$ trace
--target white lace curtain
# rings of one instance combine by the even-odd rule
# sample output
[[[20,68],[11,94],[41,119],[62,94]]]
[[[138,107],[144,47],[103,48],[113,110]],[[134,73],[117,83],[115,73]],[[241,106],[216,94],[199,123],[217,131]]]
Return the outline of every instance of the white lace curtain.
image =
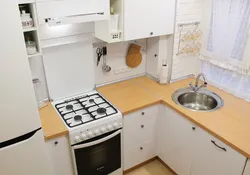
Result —
[[[202,26],[204,33],[203,46],[200,58],[213,64],[223,68],[238,72],[243,74],[247,74],[249,70],[250,64],[250,52],[245,52],[245,47],[246,47],[249,29],[250,9],[250,0],[205,0],[205,6],[206,8],[202,22]]]
[[[210,84],[236,96],[250,102],[250,76],[248,75],[241,74],[237,72],[226,69],[224,69],[208,62],[202,60],[201,65],[201,72],[203,72],[206,76],[208,80],[209,84]]]
[[[203,45],[200,56],[201,62],[201,71],[207,75],[210,84],[212,84],[236,96],[244,99],[250,102],[250,77],[249,73],[250,63],[250,40],[248,35],[249,31],[250,17],[250,0],[205,0],[204,9],[204,13],[202,23],[202,28],[204,32]]]

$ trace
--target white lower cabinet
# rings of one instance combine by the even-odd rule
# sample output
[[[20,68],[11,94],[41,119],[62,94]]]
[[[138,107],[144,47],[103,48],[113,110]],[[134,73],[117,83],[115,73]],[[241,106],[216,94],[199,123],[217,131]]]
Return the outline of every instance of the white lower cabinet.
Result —
[[[69,140],[67,135],[46,141],[47,148],[50,155],[51,163],[53,171],[53,175],[72,175],[74,174],[73,170],[71,152],[70,147]]]
[[[179,175],[242,175],[245,166],[246,158],[242,155],[221,141],[202,129],[198,127],[180,114],[164,105],[155,105],[124,116],[124,170],[129,169],[157,155],[172,169]],[[250,160],[248,165],[246,166],[244,175],[250,175]]]
[[[155,105],[135,112],[124,116],[124,170],[125,170],[129,169],[147,160],[156,156],[155,149],[155,136],[156,118],[158,111],[158,105]]]
[[[155,146],[154,148],[155,143],[151,141],[147,142],[140,144],[139,145],[132,148],[124,151],[124,170],[126,170],[135,166],[141,163],[154,157],[155,157]]]
[[[159,157],[179,175],[189,175],[190,169],[191,169],[192,157],[194,151],[194,146],[195,134],[196,126],[174,111],[173,110],[162,105],[161,108],[161,112],[158,118],[157,123],[158,127],[157,148],[157,153]]]
[[[242,175],[244,168],[246,160],[246,158],[242,155],[213,136],[205,131],[200,129],[201,130],[197,131],[196,145],[194,153],[194,159],[192,163],[191,175]]]
[[[157,126],[158,130],[157,131],[158,135],[157,140],[157,155],[169,166],[179,175],[241,175],[244,169],[246,158],[242,155],[200,128],[196,126],[179,114],[166,106],[162,106],[160,114],[158,117]]]

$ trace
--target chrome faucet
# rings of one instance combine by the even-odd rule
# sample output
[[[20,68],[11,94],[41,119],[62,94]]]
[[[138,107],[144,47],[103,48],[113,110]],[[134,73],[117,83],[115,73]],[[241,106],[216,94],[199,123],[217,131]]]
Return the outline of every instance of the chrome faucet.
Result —
[[[193,91],[197,92],[198,91],[202,88],[207,87],[207,85],[206,76],[202,73],[201,73],[197,75],[195,83],[195,86],[193,86],[191,82],[189,85],[193,90]],[[198,87],[200,77],[202,77],[204,82],[201,86]]]

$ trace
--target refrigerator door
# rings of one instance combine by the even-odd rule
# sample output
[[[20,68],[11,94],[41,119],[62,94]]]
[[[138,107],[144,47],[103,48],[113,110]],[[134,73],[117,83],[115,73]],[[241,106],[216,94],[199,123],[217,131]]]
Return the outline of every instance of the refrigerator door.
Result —
[[[34,132],[19,138],[20,139],[25,138],[25,139],[21,141],[14,144],[9,144],[11,145],[0,143],[0,170],[1,170],[0,174],[3,175],[51,175],[51,170],[49,164],[49,162],[42,131],[40,128],[39,130],[38,130]]]
[[[0,23],[5,25],[1,25],[0,34],[1,41],[0,48],[0,81],[1,83],[0,90],[0,143],[30,132],[36,129],[41,127],[41,125],[37,108],[35,96],[33,88],[32,79],[30,72],[28,59],[26,51],[24,38],[21,23],[17,0],[12,0],[10,1],[1,1],[0,4],[2,6],[1,13],[6,17],[0,18]]]

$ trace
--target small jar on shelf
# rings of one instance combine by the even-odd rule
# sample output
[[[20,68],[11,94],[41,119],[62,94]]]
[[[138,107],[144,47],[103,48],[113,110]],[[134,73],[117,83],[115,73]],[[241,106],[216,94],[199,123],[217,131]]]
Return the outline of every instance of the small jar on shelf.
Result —
[[[37,53],[37,50],[36,43],[32,38],[32,36],[28,33],[29,34],[25,34],[25,41],[27,53],[28,55],[32,55]]]
[[[20,11],[21,13],[20,18],[21,16],[22,25],[24,29],[30,28],[34,26],[34,22],[32,18],[31,19],[31,15],[28,11],[28,5],[22,5],[24,6],[19,6]]]

